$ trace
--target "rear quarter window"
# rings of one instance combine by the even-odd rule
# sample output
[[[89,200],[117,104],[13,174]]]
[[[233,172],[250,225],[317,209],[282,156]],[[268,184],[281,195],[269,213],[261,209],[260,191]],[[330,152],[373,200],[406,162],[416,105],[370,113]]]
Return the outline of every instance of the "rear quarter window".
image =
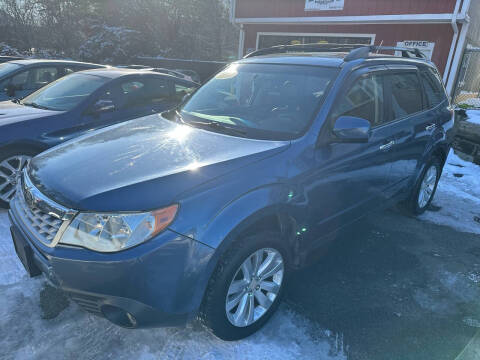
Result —
[[[421,76],[425,91],[428,104],[428,108],[433,108],[440,104],[447,99],[447,97],[441,81],[434,70],[430,68],[421,70]]]

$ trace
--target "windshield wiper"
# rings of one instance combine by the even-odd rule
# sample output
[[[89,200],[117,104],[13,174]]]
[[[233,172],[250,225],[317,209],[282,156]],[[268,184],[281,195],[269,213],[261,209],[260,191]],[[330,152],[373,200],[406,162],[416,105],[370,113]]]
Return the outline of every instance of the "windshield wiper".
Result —
[[[13,103],[20,104],[20,99],[16,98],[11,100]]]
[[[38,109],[48,110],[52,110],[51,109],[45,106],[37,104],[37,103],[32,102],[30,103],[21,103],[26,106],[30,106]]]
[[[202,127],[209,128],[214,130],[218,130],[232,133],[245,136],[247,132],[224,124],[220,122],[214,121],[188,121],[188,124],[197,125]]]

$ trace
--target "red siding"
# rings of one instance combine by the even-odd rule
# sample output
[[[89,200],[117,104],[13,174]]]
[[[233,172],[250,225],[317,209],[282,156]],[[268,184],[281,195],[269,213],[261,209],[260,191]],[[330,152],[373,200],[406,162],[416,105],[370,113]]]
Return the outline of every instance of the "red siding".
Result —
[[[453,13],[455,6],[456,0],[345,0],[345,6],[343,11],[305,11],[305,0],[237,0],[236,14],[236,18],[286,17],[336,16],[386,15],[403,14],[416,14],[429,13],[433,14],[446,13]]]
[[[245,25],[246,34],[245,39],[245,49],[256,48],[257,32],[305,33],[340,33],[363,34],[376,34],[375,42],[378,46],[383,40],[383,46],[392,46],[397,44],[397,42],[407,40],[420,40],[424,41],[435,42],[435,47],[432,61],[437,64],[438,68],[442,73],[445,68],[453,36],[452,26],[449,24],[433,24],[429,25],[419,24],[409,24],[408,26],[402,25],[307,25]]]

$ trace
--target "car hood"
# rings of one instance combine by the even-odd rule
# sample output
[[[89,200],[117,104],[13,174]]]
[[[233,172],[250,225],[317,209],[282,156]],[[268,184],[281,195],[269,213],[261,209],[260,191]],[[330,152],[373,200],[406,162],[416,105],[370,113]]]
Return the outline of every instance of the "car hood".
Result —
[[[180,194],[202,184],[238,168],[272,155],[287,148],[291,143],[248,139],[215,133],[172,122],[157,114],[141,118],[103,129],[51,149],[34,158],[30,166],[29,175],[32,181],[46,196],[63,205],[78,210],[101,211],[137,211],[150,210],[165,206],[177,201]]]
[[[15,103],[11,101],[0,102],[0,126],[22,121],[34,119],[47,116],[55,115],[59,113],[58,111],[40,109]]]

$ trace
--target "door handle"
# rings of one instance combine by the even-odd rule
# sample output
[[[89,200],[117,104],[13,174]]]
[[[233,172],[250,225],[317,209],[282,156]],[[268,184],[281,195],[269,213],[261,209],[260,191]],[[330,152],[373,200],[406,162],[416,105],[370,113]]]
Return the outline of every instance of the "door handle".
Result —
[[[426,131],[431,131],[435,129],[436,128],[436,124],[431,124],[425,127]]]
[[[388,143],[381,146],[380,145],[380,150],[383,151],[387,151],[391,149],[395,144],[395,141],[393,140]]]

